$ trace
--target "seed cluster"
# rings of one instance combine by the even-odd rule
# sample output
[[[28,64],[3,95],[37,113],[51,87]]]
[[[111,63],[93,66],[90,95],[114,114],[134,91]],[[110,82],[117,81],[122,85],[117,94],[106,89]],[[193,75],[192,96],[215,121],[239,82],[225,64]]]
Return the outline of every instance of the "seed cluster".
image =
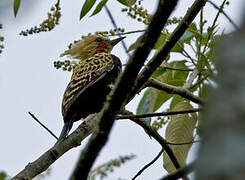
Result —
[[[61,9],[59,5],[59,0],[58,0],[56,4],[53,6],[52,6],[50,10],[51,12],[48,13],[48,18],[42,22],[39,26],[40,27],[35,26],[31,28],[24,31],[21,31],[20,34],[21,35],[25,36],[36,33],[50,31],[57,25],[59,24],[59,22],[61,15],[60,11]]]
[[[1,54],[4,47],[2,43],[4,41],[4,37],[2,36],[0,36],[0,54]],[[0,29],[2,29],[2,24],[0,24]]]

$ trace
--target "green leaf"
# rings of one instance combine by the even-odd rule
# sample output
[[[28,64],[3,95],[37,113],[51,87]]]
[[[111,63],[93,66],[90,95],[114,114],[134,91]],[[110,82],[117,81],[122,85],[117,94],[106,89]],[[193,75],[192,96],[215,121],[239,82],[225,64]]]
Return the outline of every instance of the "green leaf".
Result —
[[[100,12],[101,10],[107,2],[109,0],[102,0],[96,7],[91,16],[93,16]]]
[[[193,141],[193,134],[197,120],[197,116],[196,113],[190,113],[188,114],[182,114],[171,116],[170,117],[170,121],[167,126],[165,134],[165,137],[168,142],[174,143],[178,143],[189,142]],[[184,166],[186,163],[187,156],[190,148],[192,144],[187,144],[185,145],[170,145],[171,148],[181,166]],[[164,155],[164,160],[163,158],[164,164],[164,168],[170,173],[174,172],[176,170],[170,159],[168,155],[164,152],[163,157]],[[189,109],[193,109],[189,102],[183,101],[179,103],[173,109],[173,111],[176,111]]]
[[[145,92],[137,108],[137,112],[135,113],[140,114],[152,113],[151,101],[152,97],[152,88],[148,88]],[[144,118],[144,120],[149,126],[151,122],[151,118]]]
[[[157,67],[157,70],[155,70],[151,77],[154,78],[156,78],[161,75],[165,72],[166,72],[166,67],[161,67],[161,65],[158,69]]]
[[[185,32],[181,37],[179,41],[182,42],[189,44],[190,44],[191,40],[194,36],[194,33],[190,31],[186,30]]]
[[[187,78],[189,73],[188,71],[169,70],[168,69],[169,73],[169,74],[166,80],[166,84],[167,83],[171,85],[178,86],[183,86],[186,81]],[[188,67],[184,64],[188,61],[184,60],[180,60],[182,61],[174,61],[168,64],[167,66],[170,67],[178,69],[188,69]]]
[[[21,0],[14,0],[13,11],[14,9],[14,16],[16,17],[17,14],[20,6]]]
[[[186,99],[178,95],[174,95],[172,100],[170,104],[169,111],[173,111],[173,108],[179,103],[185,100]]]
[[[131,6],[136,3],[136,0],[117,0],[117,1],[126,6]]]
[[[83,5],[80,15],[80,20],[86,15],[93,6],[96,0],[86,0],[84,4]]]
[[[180,53],[182,52],[184,47],[184,43],[179,41],[178,41],[171,50],[171,52],[175,52]]]
[[[3,171],[1,171],[0,174],[0,180],[6,180],[7,176],[7,174]]]
[[[153,48],[154,49],[158,49],[158,50],[162,47],[165,42],[167,38],[167,34],[161,33],[159,37],[158,38],[158,39]]]
[[[130,46],[128,49],[128,52],[133,50],[137,48],[142,41],[143,37],[144,36],[139,36],[136,41],[132,44]]]

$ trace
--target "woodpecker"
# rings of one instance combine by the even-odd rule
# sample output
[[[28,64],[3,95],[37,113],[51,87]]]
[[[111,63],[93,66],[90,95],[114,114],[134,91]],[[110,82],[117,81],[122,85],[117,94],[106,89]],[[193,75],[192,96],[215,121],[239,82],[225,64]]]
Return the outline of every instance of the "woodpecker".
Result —
[[[62,103],[62,112],[64,124],[63,128],[59,137],[59,141],[60,140],[66,137],[71,129],[74,122],[86,117],[90,114],[99,112],[103,106],[103,104],[107,95],[111,90],[111,86],[115,81],[120,72],[122,67],[120,59],[114,55],[110,54],[113,47],[125,37],[121,37],[113,40],[111,40],[107,37],[100,35],[90,35],[85,37],[80,41],[76,43],[68,50],[64,52],[61,56],[68,55],[79,60],[78,66],[75,66],[71,79],[65,90]]]

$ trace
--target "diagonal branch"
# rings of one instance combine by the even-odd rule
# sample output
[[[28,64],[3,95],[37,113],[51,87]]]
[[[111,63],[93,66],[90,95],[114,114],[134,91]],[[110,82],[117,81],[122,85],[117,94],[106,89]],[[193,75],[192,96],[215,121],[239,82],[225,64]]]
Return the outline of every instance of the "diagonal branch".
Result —
[[[166,58],[170,52],[171,50],[187,29],[191,23],[208,0],[195,0],[195,1],[186,14],[180,23],[176,28],[169,38],[165,43],[158,53],[149,61],[143,70],[142,70],[137,79],[134,87],[133,92],[131,95],[131,99],[137,91],[144,85],[153,73],[162,63]]]
[[[56,144],[47,151],[41,155],[38,159],[33,162],[28,164],[25,168],[14,177],[11,179],[14,180],[27,179],[31,179],[35,177],[37,175],[43,172],[59,158],[65,153],[71,149],[76,147],[80,145],[80,142],[86,138],[88,136],[94,131],[95,127],[94,125],[97,120],[97,116],[89,116],[89,117],[85,119],[83,123],[73,132],[64,140]]]
[[[141,173],[149,167],[156,162],[163,152],[163,148],[154,159],[143,167],[132,179],[133,180],[135,180],[140,174],[141,176]]]
[[[140,70],[157,40],[160,33],[177,3],[177,0],[167,1],[163,0],[159,0],[159,4],[155,14],[152,19],[151,22],[143,36],[141,44],[135,51],[128,62],[123,73],[119,77],[116,83],[115,88],[107,97],[107,101],[101,111],[98,115],[99,119],[99,130],[92,135],[88,143],[81,153],[78,161],[70,179],[87,179],[88,174],[96,158],[107,141],[110,132],[113,125],[115,116],[120,110],[123,105],[125,105],[125,101],[128,99],[129,93],[131,93],[132,88],[136,78]]]
[[[135,115],[121,115],[116,117],[115,119],[119,120],[122,119],[140,118],[154,117],[163,116],[175,115],[180,114],[185,114],[189,113],[198,112],[202,110],[201,108],[198,108],[194,109],[186,110],[176,111],[170,112],[154,113],[145,114]]]
[[[165,91],[166,92],[170,94],[176,94],[180,95],[180,96],[198,104],[204,105],[206,102],[206,101],[199,97],[194,95],[188,90],[184,88],[180,87],[178,87],[166,84],[167,83],[163,83],[155,79],[151,78],[151,80],[150,78],[146,84],[146,86],[151,87],[153,87],[159,90]]]

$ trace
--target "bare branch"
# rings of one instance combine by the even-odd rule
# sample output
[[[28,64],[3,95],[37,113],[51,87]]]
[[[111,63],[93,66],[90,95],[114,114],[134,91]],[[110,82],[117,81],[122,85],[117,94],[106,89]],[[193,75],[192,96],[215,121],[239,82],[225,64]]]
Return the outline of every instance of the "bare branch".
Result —
[[[234,27],[237,31],[239,28],[238,24],[237,26],[236,24],[228,15],[227,13],[218,7],[215,3],[210,0],[207,1],[216,9],[222,12],[222,13],[227,19]]]
[[[178,163],[177,159],[174,154],[170,147],[168,146],[168,142],[161,136],[159,135],[157,131],[152,128],[152,127],[145,123],[142,119],[138,118],[131,118],[133,119],[129,119],[134,122],[140,126],[152,137],[161,145],[163,150],[165,150],[168,155],[173,163],[176,169],[180,168],[180,164]],[[131,115],[135,115],[132,112],[124,110],[124,114]]]
[[[153,78],[149,79],[147,83],[146,82],[146,86],[151,87],[158,88],[156,89],[161,90],[166,92],[170,94],[177,94],[184,98],[188,99],[189,100],[198,104],[204,105],[206,102],[206,101],[199,97],[192,94],[191,92],[184,88],[180,87],[178,87],[166,84],[167,83],[163,83],[155,79],[151,79]]]
[[[111,22],[116,30],[116,32],[117,32],[119,37],[123,37],[119,34],[118,29],[118,28],[114,19],[108,7],[107,6],[106,4],[105,6],[104,6],[107,13],[111,21]],[[126,44],[124,40],[121,40],[123,47],[127,55],[130,57],[130,53],[129,55]]]
[[[154,159],[143,167],[132,179],[133,180],[135,180],[140,174],[141,176],[141,173],[149,167],[156,162],[163,152],[163,148]]]
[[[147,64],[143,70],[142,70],[137,79],[131,97],[144,85],[153,73],[162,63],[166,58],[170,52],[171,50],[187,29],[191,23],[208,0],[195,0],[195,1],[186,14],[180,23],[176,28],[164,45],[160,50]]]
[[[201,107],[196,109],[185,110],[177,111],[170,112],[154,113],[143,114],[137,115],[121,115],[116,117],[117,120],[124,119],[139,118],[153,117],[160,116],[167,116],[172,115],[183,114],[197,112],[202,111]]]
[[[175,172],[168,175],[160,179],[161,180],[176,180],[184,176],[186,176],[193,171],[195,166],[196,162],[194,162],[190,163],[190,164],[183,167],[175,171]]]
[[[114,89],[110,93],[104,106],[100,113],[98,114],[99,120],[99,130],[92,135],[88,143],[81,153],[78,161],[70,179],[87,179],[88,174],[96,158],[103,147],[105,145],[114,122],[115,117],[125,103],[128,98],[129,94],[132,90],[133,85],[137,76],[139,72],[150,52],[157,40],[161,31],[167,20],[177,3],[177,0],[168,1],[160,0],[158,7],[155,14],[152,19],[151,22],[143,36],[141,45],[136,49],[128,62],[123,73],[119,77],[117,81]]]
[[[30,112],[27,113],[37,122],[46,130],[57,140],[58,140],[58,137],[48,128],[35,117],[35,115]]]
[[[29,179],[33,179],[32,178],[48,169],[49,166],[51,165],[59,158],[65,153],[71,149],[80,145],[80,142],[93,132],[95,128],[95,124],[97,120],[97,116],[90,116],[84,120],[79,127],[64,140],[57,143],[47,151],[41,155],[38,159],[33,162],[28,164],[25,168],[14,177],[13,176],[12,180]]]

